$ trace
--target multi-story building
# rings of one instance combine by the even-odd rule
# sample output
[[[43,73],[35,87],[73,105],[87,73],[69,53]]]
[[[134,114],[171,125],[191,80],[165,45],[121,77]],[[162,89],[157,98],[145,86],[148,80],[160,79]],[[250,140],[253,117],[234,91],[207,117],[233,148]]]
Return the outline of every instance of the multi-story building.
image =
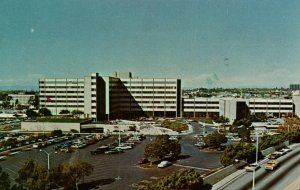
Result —
[[[57,78],[53,79],[39,79],[39,95],[40,99],[39,100],[40,108],[45,107],[49,109],[53,115],[58,115],[63,110],[67,110],[71,111],[76,110],[84,111],[86,97],[85,96],[85,83],[84,79],[80,78]]]
[[[53,115],[58,115],[61,110],[65,109],[70,111],[75,110],[79,110],[83,111],[86,117],[99,120],[122,118],[153,117],[179,117],[181,112],[181,82],[179,79],[159,78],[134,78],[131,73],[114,73],[113,76],[105,77],[99,76],[98,72],[80,79],[42,79],[39,81],[40,95],[40,106],[49,108]]]
[[[29,102],[32,98],[34,101],[35,95],[29,94],[8,94],[8,96],[12,98],[10,102],[12,103],[10,104],[15,104],[17,103],[23,106],[29,106]]]
[[[53,115],[59,115],[62,109],[71,111],[78,110],[84,112],[84,116],[96,120],[125,119],[144,117],[206,117],[215,118],[219,116],[225,116],[232,122],[236,119],[245,118],[248,114],[265,113],[278,117],[289,116],[293,116],[295,111],[293,99],[284,99],[276,98],[272,99],[258,98],[245,99],[239,98],[215,98],[189,97],[181,98],[181,80],[169,78],[143,78],[133,77],[131,73],[123,73],[117,72],[110,76],[99,76],[98,72],[82,78],[50,79],[39,79],[40,99],[40,107],[47,107],[51,111]]]
[[[296,91],[294,90],[300,90],[300,84],[290,84],[290,90]]]
[[[198,97],[195,97],[191,98],[183,98],[182,103],[183,101],[183,117],[207,117],[214,118],[219,116],[220,112],[220,105],[222,102],[217,98],[208,98]]]
[[[252,98],[247,101],[247,103],[251,113],[264,113],[271,114],[276,117],[293,116],[294,112],[294,104],[293,99],[274,99],[268,98],[270,99],[262,98]]]
[[[181,110],[181,82],[179,79],[163,78],[136,78],[132,77],[131,73],[114,73],[113,77],[111,77],[110,105],[111,107],[110,112],[112,117],[125,117],[130,118],[139,116],[154,117],[179,117]]]
[[[215,118],[219,116],[224,116],[229,119],[231,123],[236,119],[240,119],[245,118],[248,114],[264,113],[277,117],[293,116],[295,112],[293,99],[282,99],[278,98],[274,99],[256,98],[247,99],[237,98],[214,98],[192,97],[188,97],[182,99],[183,105],[182,107],[183,117],[194,118],[205,118],[203,117]]]

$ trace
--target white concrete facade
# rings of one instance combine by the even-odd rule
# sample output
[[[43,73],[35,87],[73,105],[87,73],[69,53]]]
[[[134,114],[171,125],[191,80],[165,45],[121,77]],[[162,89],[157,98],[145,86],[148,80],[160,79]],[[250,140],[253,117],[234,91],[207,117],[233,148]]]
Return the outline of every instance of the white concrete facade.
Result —
[[[27,106],[30,104],[28,103],[31,98],[35,98],[35,95],[25,94],[8,94],[9,97],[13,97],[12,98],[10,102],[11,104],[15,104],[17,100],[18,104],[25,106]]]
[[[129,117],[145,116],[162,117],[179,117],[181,112],[181,82],[179,79],[159,78],[132,78],[131,73],[116,73],[111,77],[105,77],[101,76],[97,73],[94,73],[83,78],[65,79],[39,79],[40,99],[40,107],[44,107],[49,108],[53,115],[59,115],[62,109],[71,111],[76,110],[84,111],[85,117],[97,120],[103,120],[113,118],[123,118],[125,115]]]
[[[242,106],[247,106],[251,114],[260,113],[264,113],[273,115],[277,117],[293,116],[294,112],[294,99],[273,99],[255,98],[250,99],[230,98],[212,98],[196,97],[191,98],[183,98],[182,103],[183,101],[183,117],[208,117],[213,118],[219,116],[224,116],[229,119],[231,124],[236,118],[240,117],[239,114],[240,109],[247,109]],[[297,101],[298,107],[296,104],[296,110],[300,113],[300,96],[294,98],[298,98]]]
[[[80,78],[68,78],[64,79],[39,79],[39,98],[40,96],[39,104],[41,108],[44,107],[48,108],[52,113],[54,115],[59,115],[61,110],[67,110],[71,111],[76,110],[84,111],[85,95],[84,97],[85,88],[84,79]]]
[[[294,110],[294,103],[293,99],[278,99],[256,98],[252,98],[247,101],[247,103],[251,113],[264,113],[276,115],[277,117],[288,116],[293,116]]]

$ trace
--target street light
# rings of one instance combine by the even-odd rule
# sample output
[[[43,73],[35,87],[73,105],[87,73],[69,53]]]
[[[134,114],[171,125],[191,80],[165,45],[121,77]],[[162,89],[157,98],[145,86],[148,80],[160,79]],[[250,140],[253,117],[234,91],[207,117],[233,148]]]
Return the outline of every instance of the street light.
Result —
[[[256,141],[256,160],[255,165],[259,164],[257,163],[258,157],[258,137],[257,132],[255,129]],[[254,167],[253,174],[253,178],[252,189],[255,190],[255,169]]]
[[[45,152],[43,153],[47,154],[48,160],[48,172],[50,169],[50,154],[52,154],[47,152],[47,151],[40,149],[40,152]]]

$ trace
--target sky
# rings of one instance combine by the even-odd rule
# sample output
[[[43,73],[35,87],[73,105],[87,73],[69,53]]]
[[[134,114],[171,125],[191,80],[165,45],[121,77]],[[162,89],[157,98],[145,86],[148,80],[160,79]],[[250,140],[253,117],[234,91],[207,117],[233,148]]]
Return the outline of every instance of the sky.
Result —
[[[39,78],[67,78],[82,77],[97,72],[101,75],[107,76],[116,71],[131,71],[134,76],[145,77],[162,77],[181,78],[184,87],[204,88],[223,87],[227,88],[238,87],[287,87],[292,83],[300,83],[300,52],[300,1],[296,0],[283,1],[277,0],[139,0],[0,0],[0,88],[16,86],[20,88],[37,87]]]

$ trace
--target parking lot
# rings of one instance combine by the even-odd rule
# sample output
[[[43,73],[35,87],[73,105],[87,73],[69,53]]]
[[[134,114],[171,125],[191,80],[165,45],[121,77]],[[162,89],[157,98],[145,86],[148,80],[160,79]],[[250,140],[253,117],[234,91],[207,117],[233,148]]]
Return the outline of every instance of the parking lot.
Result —
[[[132,149],[126,150],[124,153],[107,155],[105,154],[91,155],[90,151],[95,149],[97,147],[115,141],[118,137],[112,137],[81,149],[77,149],[71,153],[59,152],[55,153],[54,148],[54,144],[42,149],[52,153],[50,155],[50,167],[56,166],[60,163],[80,159],[87,161],[94,166],[94,171],[92,175],[85,178],[85,181],[96,180],[102,180],[108,183],[99,187],[99,189],[131,189],[143,180],[146,182],[166,175],[186,167],[183,166],[199,168],[197,171],[203,174],[204,173],[208,172],[208,170],[220,167],[219,158],[220,153],[202,152],[197,149],[194,145],[195,142],[190,137],[192,136],[182,137],[182,154],[191,156],[176,162],[178,163],[163,169],[156,168],[148,169],[140,168],[137,161],[143,158],[143,151],[146,144],[150,142],[150,137],[138,144]],[[0,164],[4,170],[8,173],[13,180],[18,176],[17,171],[24,163],[27,158],[30,157],[41,164],[47,167],[47,155],[37,149],[32,149],[34,150],[20,152],[12,156],[8,156],[6,160],[0,162]]]

